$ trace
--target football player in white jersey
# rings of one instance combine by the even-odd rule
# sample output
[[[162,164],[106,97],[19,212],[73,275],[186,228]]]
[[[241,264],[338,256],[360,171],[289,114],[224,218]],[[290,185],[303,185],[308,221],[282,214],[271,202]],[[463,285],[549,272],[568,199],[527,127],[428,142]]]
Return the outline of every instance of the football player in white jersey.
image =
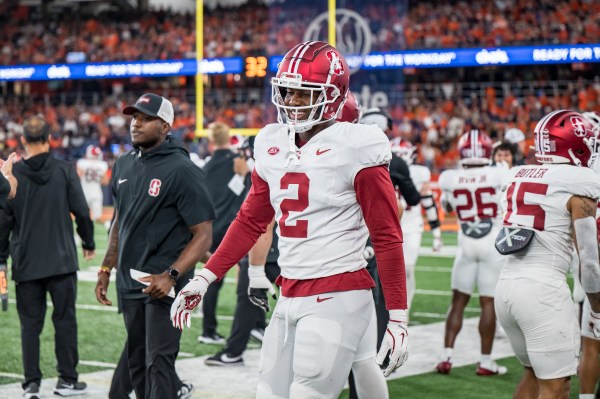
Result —
[[[402,197],[404,212],[401,220],[401,224],[404,236],[404,248],[407,282],[408,305],[410,309],[416,287],[415,268],[422,239],[424,224],[422,213],[423,207],[433,236],[432,250],[437,253],[442,249],[441,231],[438,210],[434,200],[431,188],[431,172],[426,166],[414,164],[416,147],[407,140],[398,137],[391,141],[392,152],[405,161],[409,166],[410,176],[416,188],[421,194],[421,201],[416,205],[410,207]]]
[[[580,342],[578,324],[566,278],[575,245],[579,253],[581,282],[591,305],[588,312],[590,329],[595,337],[600,337],[600,270],[595,215],[600,192],[600,179],[593,169],[597,164],[597,141],[591,123],[582,115],[574,111],[560,110],[548,114],[539,121],[535,129],[535,157],[540,165],[529,165],[511,169],[503,193],[502,204],[505,211],[503,227],[496,240],[496,248],[507,257],[496,288],[495,306],[498,318],[507,334],[516,356],[524,367],[524,374],[514,393],[516,398],[569,398],[570,377],[576,373]]]
[[[344,102],[349,83],[349,67],[339,51],[327,43],[314,41],[298,44],[285,55],[272,82],[272,99],[278,110],[279,124],[269,124],[259,132],[255,141],[255,166],[252,176],[252,189],[219,248],[200,272],[177,296],[170,312],[175,327],[189,326],[191,312],[197,306],[210,283],[223,276],[253,245],[274,216],[278,224],[281,275],[278,279],[281,293],[264,336],[256,398],[314,398],[337,397],[342,390],[373,314],[372,279],[367,271],[363,251],[369,232],[373,242],[390,316],[386,335],[376,359],[378,364],[384,364],[386,376],[402,365],[407,356],[406,286],[401,233],[394,190],[387,168],[391,155],[389,141],[378,127],[334,121]]]
[[[491,166],[492,140],[484,133],[476,129],[461,135],[458,146],[461,168],[442,172],[438,181],[442,194],[441,202],[446,211],[455,211],[460,228],[458,234],[458,248],[452,271],[452,302],[447,316],[445,328],[443,360],[436,367],[437,373],[448,374],[452,366],[452,353],[456,338],[462,327],[464,311],[476,285],[479,292],[479,299],[481,310],[479,329],[481,340],[481,356],[476,371],[477,375],[493,375],[506,373],[506,367],[498,366],[491,358],[496,322],[494,307],[494,293],[497,280],[504,260],[502,256],[493,250],[494,240],[501,226],[501,210],[500,201],[502,181],[506,177],[508,170],[504,167]]]
[[[596,390],[597,383],[600,377],[600,339],[595,336],[593,329],[593,323],[590,323],[591,315],[591,310],[590,303],[586,296],[579,278],[579,257],[575,253],[573,262],[571,266],[574,278],[573,299],[575,302],[580,304],[579,308],[581,316],[581,329],[582,343],[581,357],[579,367],[579,399],[594,399],[599,396]],[[582,115],[589,119],[595,129],[597,138],[600,131],[600,118],[595,113],[587,112]],[[596,210],[596,225],[600,227],[600,202]]]
[[[92,219],[97,222],[101,219],[103,211],[103,195],[101,185],[107,182],[108,163],[103,160],[103,155],[100,148],[90,144],[86,149],[85,158],[77,160],[77,172],[79,176],[85,197],[92,215]]]

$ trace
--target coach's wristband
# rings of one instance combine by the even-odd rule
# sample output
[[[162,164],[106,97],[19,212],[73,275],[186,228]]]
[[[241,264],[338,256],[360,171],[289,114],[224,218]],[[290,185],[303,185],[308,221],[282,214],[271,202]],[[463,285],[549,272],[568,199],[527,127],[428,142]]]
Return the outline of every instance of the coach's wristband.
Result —
[[[101,266],[98,271],[98,275],[102,274],[100,273],[105,273],[110,276],[111,272],[111,268],[107,266]]]

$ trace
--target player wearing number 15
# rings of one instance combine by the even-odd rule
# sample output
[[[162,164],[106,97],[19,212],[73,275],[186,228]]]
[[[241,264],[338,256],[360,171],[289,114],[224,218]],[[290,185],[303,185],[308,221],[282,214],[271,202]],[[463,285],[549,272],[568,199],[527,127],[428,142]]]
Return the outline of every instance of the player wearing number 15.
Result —
[[[502,182],[508,171],[505,167],[491,167],[492,140],[484,133],[477,130],[472,130],[461,136],[458,145],[462,168],[454,170],[446,170],[440,175],[439,184],[442,191],[441,202],[446,211],[455,210],[460,227],[458,235],[458,251],[453,265],[451,282],[453,291],[452,302],[446,321],[444,343],[445,347],[441,362],[435,367],[439,373],[446,374],[450,372],[452,363],[452,352],[456,338],[461,329],[464,311],[476,284],[480,295],[481,316],[479,323],[479,330],[481,338],[481,357],[476,371],[477,375],[487,375],[502,374],[506,372],[506,368],[497,365],[490,357],[493,343],[496,321],[494,310],[494,292],[498,276],[502,267],[503,257],[493,250],[493,243],[501,225],[500,200]]]
[[[374,304],[371,292],[374,282],[367,271],[363,251],[370,231],[390,317],[388,328],[377,361],[381,364],[390,356],[384,373],[388,375],[403,363],[407,357],[406,288],[401,232],[395,194],[387,168],[391,155],[389,141],[379,127],[336,121],[349,88],[349,67],[337,49],[323,42],[306,42],[295,46],[285,55],[272,82],[272,100],[278,110],[279,123],[265,126],[256,137],[254,153],[256,162],[252,177],[252,189],[220,246],[201,272],[179,294],[172,307],[171,314],[174,325],[180,328],[190,320],[190,312],[198,304],[208,285],[225,274],[252,247],[274,216],[278,225],[281,274],[278,281],[282,291],[263,340],[257,398],[305,398],[338,397],[346,381],[356,353],[372,317]],[[372,350],[372,369],[379,373]]]
[[[576,373],[580,339],[578,325],[566,279],[574,248],[574,237],[580,260],[580,279],[591,305],[590,319],[595,336],[600,337],[600,273],[595,217],[597,202],[600,197],[600,179],[593,169],[597,166],[597,142],[591,123],[582,115],[574,111],[560,110],[551,113],[542,118],[535,128],[535,156],[540,165],[524,166],[512,169],[503,193],[502,204],[505,210],[504,227],[496,242],[497,250],[507,256],[496,288],[495,307],[499,319],[510,340],[512,348],[524,368],[524,375],[515,392],[515,398],[568,398],[570,377]]]

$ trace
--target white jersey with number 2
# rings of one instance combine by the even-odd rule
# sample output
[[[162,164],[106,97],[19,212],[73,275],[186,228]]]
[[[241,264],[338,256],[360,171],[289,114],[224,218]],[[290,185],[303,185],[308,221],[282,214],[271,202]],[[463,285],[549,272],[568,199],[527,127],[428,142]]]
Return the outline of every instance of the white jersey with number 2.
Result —
[[[285,278],[303,280],[323,277],[360,270],[366,266],[362,251],[369,235],[354,188],[354,180],[358,172],[365,168],[388,164],[391,158],[391,151],[388,139],[376,125],[337,123],[320,132],[296,151],[298,158],[297,162],[292,161],[286,166],[290,146],[287,127],[276,124],[268,125],[260,131],[256,138],[254,152],[256,162],[255,171],[269,185],[270,197],[278,227],[281,275]]]

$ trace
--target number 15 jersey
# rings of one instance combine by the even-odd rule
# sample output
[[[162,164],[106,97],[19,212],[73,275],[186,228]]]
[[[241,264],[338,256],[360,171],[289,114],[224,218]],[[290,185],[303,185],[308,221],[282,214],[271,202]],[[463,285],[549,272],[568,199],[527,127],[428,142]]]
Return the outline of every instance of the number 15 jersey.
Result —
[[[572,196],[588,197],[596,200],[600,198],[600,176],[591,169],[564,164],[545,164],[541,165],[529,165],[511,169],[509,177],[503,190],[502,205],[505,212],[503,226],[519,227],[536,231],[535,235],[527,248],[512,255],[507,255],[507,262],[501,274],[501,278],[514,278],[525,277],[548,282],[552,280],[563,281],[571,263],[574,247],[571,215],[567,208],[567,203]]]
[[[388,164],[391,158],[390,142],[378,127],[359,124],[337,123],[320,132],[300,148],[296,148],[297,164],[292,160],[286,168],[289,147],[288,128],[281,125],[269,125],[260,131],[256,139],[254,151],[257,174],[268,184],[270,197],[278,227],[281,275],[286,278],[302,280],[318,278],[358,270],[366,266],[363,253],[368,233],[354,187],[355,176],[364,168]]]

